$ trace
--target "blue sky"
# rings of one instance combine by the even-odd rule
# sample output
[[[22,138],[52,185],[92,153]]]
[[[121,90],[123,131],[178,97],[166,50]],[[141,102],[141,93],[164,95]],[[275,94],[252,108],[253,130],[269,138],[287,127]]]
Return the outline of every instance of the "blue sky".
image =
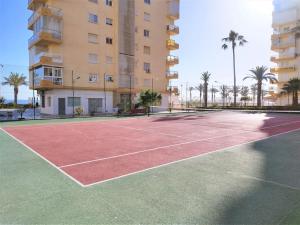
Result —
[[[173,69],[179,71],[180,79],[173,84],[179,85],[187,83],[192,86],[196,86],[200,81],[200,74],[204,71],[208,71],[212,73],[212,81],[217,80],[219,83],[231,85],[233,80],[232,71],[232,56],[230,50],[226,51],[221,49],[221,39],[227,36],[231,29],[245,36],[249,42],[245,47],[237,49],[237,71],[238,83],[242,84],[242,78],[247,74],[248,70],[258,65],[271,66],[270,57],[272,53],[270,49],[271,42],[270,38],[272,31],[271,25],[272,21],[272,0],[181,0],[181,19],[175,22],[180,26],[180,35],[174,38],[178,41],[181,49],[171,54],[180,56],[180,64]],[[27,20],[31,13],[27,9],[27,0],[0,0],[0,25],[1,29],[0,42],[0,64],[5,64],[4,69],[0,68],[0,76],[2,82],[2,77],[12,71],[17,72],[21,72],[27,75],[28,58],[27,41],[31,34],[27,29]],[[0,92],[7,99],[12,99],[12,89],[8,87],[1,87]],[[27,99],[31,94],[26,86],[20,89],[20,95],[23,99]]]

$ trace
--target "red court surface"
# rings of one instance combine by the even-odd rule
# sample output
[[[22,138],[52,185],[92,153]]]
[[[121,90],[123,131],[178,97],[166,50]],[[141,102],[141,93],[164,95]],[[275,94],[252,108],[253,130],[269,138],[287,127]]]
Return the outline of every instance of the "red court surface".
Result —
[[[185,114],[174,116],[156,116],[148,118],[135,118],[105,121],[95,121],[70,123],[5,127],[5,131],[58,168],[83,186],[88,186],[142,171],[205,154],[218,151],[230,147],[267,138],[276,135],[300,129],[300,115],[288,114],[253,114],[226,112],[216,112],[205,114]]]

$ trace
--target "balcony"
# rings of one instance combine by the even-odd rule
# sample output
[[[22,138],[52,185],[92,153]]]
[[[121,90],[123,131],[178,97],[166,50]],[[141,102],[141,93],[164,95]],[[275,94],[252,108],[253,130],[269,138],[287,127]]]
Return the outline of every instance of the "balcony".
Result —
[[[61,44],[62,42],[62,34],[60,31],[48,29],[46,28],[42,28],[39,32],[35,33],[30,39],[29,38],[28,45],[30,49],[33,45],[46,46],[50,44]]]
[[[271,73],[278,73],[291,72],[295,72],[296,70],[295,66],[283,66],[279,67],[271,68]]]
[[[58,8],[50,6],[42,6],[35,12],[34,12],[28,20],[28,29],[33,30],[33,26],[37,19],[41,16],[56,17],[54,18],[62,19],[63,15],[62,10]]]
[[[294,60],[296,58],[296,54],[285,54],[287,55],[273,56],[271,57],[271,61],[275,63],[282,62],[280,61],[285,61]]]
[[[296,47],[296,43],[295,39],[293,40],[294,39],[286,41],[277,40],[273,40],[272,43],[271,50],[275,51],[277,50],[288,49],[286,48]]]
[[[63,79],[61,77],[57,77],[45,76],[40,79],[36,80],[34,85],[35,85],[34,89],[39,90],[39,89],[41,90],[59,88],[63,86]]]
[[[179,49],[179,44],[174,41],[176,40],[168,39],[166,44],[168,49],[171,50],[175,50]]]
[[[179,27],[174,25],[167,25],[167,31],[168,35],[175,35],[179,34]]]
[[[31,67],[33,68],[42,65],[56,66],[61,67],[63,66],[63,57],[61,55],[45,53],[46,52],[42,52],[38,54],[34,57]]]
[[[166,91],[171,94],[177,94],[175,95],[179,94],[179,88],[176,86],[170,86],[168,87],[167,87]]]
[[[173,66],[177,64],[179,64],[179,58],[176,56],[170,56],[172,55],[168,56],[166,62],[168,66]]]
[[[178,72],[176,71],[167,71],[166,74],[166,78],[169,79],[178,79],[179,75],[178,77]]]
[[[168,3],[168,15],[167,13],[168,18],[172,20],[176,20],[179,19],[179,7],[180,9],[179,5],[179,3],[180,5],[179,0],[169,0]]]
[[[33,10],[37,8],[37,6],[41,4],[45,4],[48,0],[28,0],[28,8],[29,10]]]

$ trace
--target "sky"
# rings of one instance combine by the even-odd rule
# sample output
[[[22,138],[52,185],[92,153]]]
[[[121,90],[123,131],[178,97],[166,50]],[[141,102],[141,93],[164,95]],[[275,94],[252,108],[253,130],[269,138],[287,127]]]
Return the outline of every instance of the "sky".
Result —
[[[179,71],[179,81],[173,81],[172,85],[184,86],[195,86],[199,84],[201,73],[208,70],[212,75],[211,82],[215,85],[226,84],[231,86],[233,82],[232,61],[232,53],[230,49],[225,51],[221,48],[222,44],[221,39],[228,36],[230,30],[233,30],[244,36],[248,42],[245,46],[237,48],[237,82],[241,85],[250,85],[251,81],[242,82],[242,78],[248,73],[249,69],[262,65],[269,67],[271,66],[270,57],[272,53],[270,49],[271,45],[272,23],[272,0],[180,0],[180,18],[176,23],[180,28],[180,34],[173,37],[180,45],[180,49],[171,53],[180,57],[180,64],[172,69]],[[28,47],[27,42],[31,35],[31,32],[27,30],[27,20],[31,14],[27,9],[27,0],[0,0],[0,26],[1,30],[0,41],[0,64],[4,65],[0,70],[0,82],[3,82],[3,76],[7,76],[10,72],[19,72],[28,76]],[[0,87],[0,96],[4,96],[7,99],[13,99],[13,90],[9,87]],[[21,99],[27,99],[32,95],[27,86],[20,89],[20,95]]]

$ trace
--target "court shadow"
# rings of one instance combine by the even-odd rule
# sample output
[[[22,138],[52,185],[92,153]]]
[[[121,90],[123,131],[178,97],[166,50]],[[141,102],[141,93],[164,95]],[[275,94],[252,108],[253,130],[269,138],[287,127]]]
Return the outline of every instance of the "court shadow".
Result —
[[[300,131],[296,131],[290,133],[274,136],[269,139],[256,142],[230,152],[232,159],[229,160],[230,166],[228,168],[230,177],[233,181],[234,197],[228,198],[229,200],[219,204],[224,204],[223,211],[219,212],[218,224],[278,224],[283,221],[288,214],[299,204],[300,198],[300,162],[300,153],[299,149],[300,139]],[[277,123],[279,115],[268,114],[260,130],[271,136],[273,131],[263,128]]]
[[[184,120],[198,120],[202,118],[204,118],[204,116],[200,115],[167,115],[162,117],[156,118],[151,122],[165,122],[169,121]]]

